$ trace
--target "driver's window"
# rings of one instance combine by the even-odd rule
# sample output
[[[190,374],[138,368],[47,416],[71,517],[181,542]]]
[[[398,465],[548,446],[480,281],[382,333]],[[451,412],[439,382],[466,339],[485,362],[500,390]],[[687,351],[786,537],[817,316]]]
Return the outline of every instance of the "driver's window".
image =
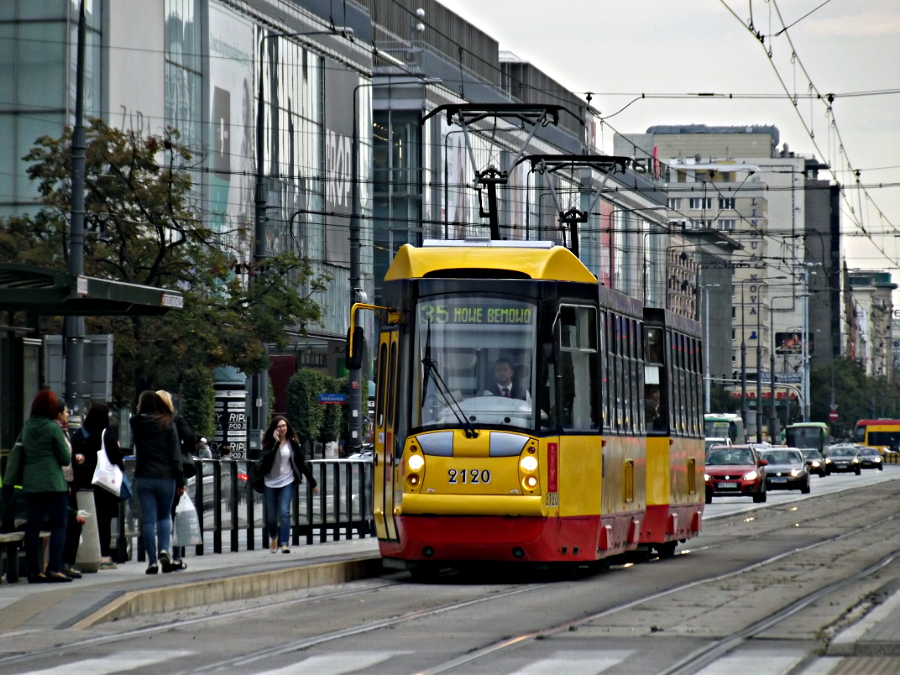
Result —
[[[584,306],[561,305],[559,317],[559,326],[561,401],[562,427],[568,430],[586,430],[596,431],[599,427],[598,372],[598,344],[596,308]]]

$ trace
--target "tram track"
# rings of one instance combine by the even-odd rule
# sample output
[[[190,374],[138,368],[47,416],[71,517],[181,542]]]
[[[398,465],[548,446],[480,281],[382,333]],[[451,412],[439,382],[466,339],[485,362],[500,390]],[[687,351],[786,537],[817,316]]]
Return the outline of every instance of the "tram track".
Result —
[[[561,622],[551,627],[503,639],[431,668],[418,672],[414,675],[436,675],[457,671],[484,659],[518,648],[535,641],[551,638],[593,622],[687,590],[729,579],[783,560],[792,556],[827,545],[880,526],[882,521],[799,547],[781,553],[729,572],[695,580],[585,616]],[[710,649],[709,662],[729,651],[746,638],[738,637],[748,630],[755,634],[787,618],[815,601],[879,570],[894,560],[900,552],[894,552],[866,570],[854,576],[826,586],[812,594],[809,602],[799,601],[729,637],[718,641]],[[692,655],[698,662],[707,658],[707,650],[703,649]],[[677,675],[684,675],[694,671],[690,670],[691,662],[685,661],[686,670],[677,671]],[[896,520],[893,515],[884,520]]]
[[[879,522],[849,529],[845,532],[789,550],[731,571],[695,580],[623,603],[598,612],[559,622],[551,627],[501,639],[457,658],[421,671],[421,675],[463,670],[465,666],[537,640],[545,639],[583,625],[695,587],[728,579],[777,562],[794,555],[830,544],[896,520],[896,516],[888,516]],[[213,672],[243,667],[277,656],[426,618],[460,610],[480,604],[540,590],[555,582],[520,584],[501,592],[491,591],[466,599],[363,623],[302,638],[195,668],[191,672]],[[344,600],[398,586],[410,586],[401,580],[370,585],[275,602],[197,617],[185,618],[123,631],[114,634],[81,639],[77,642],[0,659],[0,667],[61,655],[98,645],[122,642],[138,637],[222,621],[226,621],[321,601]],[[685,669],[671,673],[681,675],[706,659],[713,660],[750,637],[795,613],[816,600],[866,575],[860,574],[818,590],[810,601],[803,604],[796,603],[756,623],[744,630],[722,639],[690,656],[696,660],[677,664]],[[692,550],[715,550],[784,530],[782,526],[764,528],[746,536],[728,536],[727,540],[712,543]],[[828,516],[819,511],[799,520],[809,523]],[[843,512],[850,521],[856,508],[872,508],[872,501]],[[866,569],[870,575],[881,568],[876,565]],[[743,521],[742,514],[733,514],[730,518]],[[772,511],[781,511],[783,515],[791,511],[776,507]],[[881,566],[888,564],[893,558],[888,556]]]

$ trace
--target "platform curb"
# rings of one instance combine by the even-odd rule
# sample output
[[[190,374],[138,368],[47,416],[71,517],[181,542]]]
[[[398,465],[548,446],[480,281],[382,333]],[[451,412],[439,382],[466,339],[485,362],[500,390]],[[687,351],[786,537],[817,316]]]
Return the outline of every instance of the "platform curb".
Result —
[[[343,561],[317,564],[269,572],[247,574],[205,581],[201,581],[126,593],[71,626],[74,630],[84,630],[106,622],[145,615],[170,612],[229,601],[258,598],[263,596],[301,589],[342,583],[382,575],[382,557],[374,556]]]

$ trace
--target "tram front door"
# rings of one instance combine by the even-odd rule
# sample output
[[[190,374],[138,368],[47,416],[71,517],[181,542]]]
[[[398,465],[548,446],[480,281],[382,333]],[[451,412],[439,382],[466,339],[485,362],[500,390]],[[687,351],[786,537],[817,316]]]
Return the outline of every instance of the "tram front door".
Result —
[[[380,540],[397,540],[397,529],[394,521],[396,445],[395,427],[397,410],[399,355],[399,330],[381,331],[378,358],[378,381],[376,387],[376,419],[374,457],[374,517],[377,535]]]

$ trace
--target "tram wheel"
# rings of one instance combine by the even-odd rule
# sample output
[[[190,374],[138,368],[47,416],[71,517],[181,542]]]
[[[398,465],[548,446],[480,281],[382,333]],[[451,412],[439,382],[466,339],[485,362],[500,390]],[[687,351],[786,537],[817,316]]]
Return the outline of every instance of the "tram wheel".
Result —
[[[660,544],[655,546],[659,559],[665,559],[674,557],[677,545],[677,541],[673,541]]]

